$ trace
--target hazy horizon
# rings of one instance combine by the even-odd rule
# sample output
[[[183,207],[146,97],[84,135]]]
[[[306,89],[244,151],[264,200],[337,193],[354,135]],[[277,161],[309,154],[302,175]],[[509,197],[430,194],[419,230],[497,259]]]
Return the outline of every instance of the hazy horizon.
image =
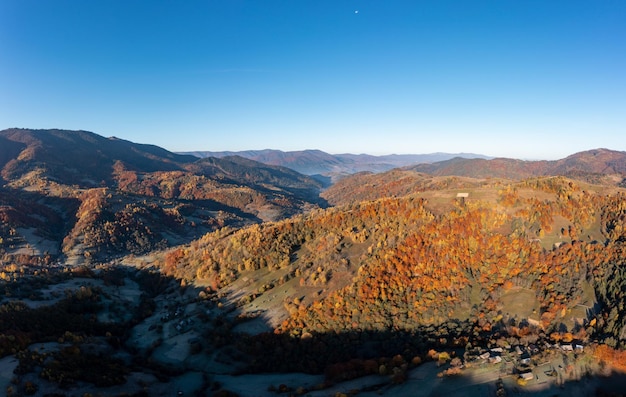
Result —
[[[600,148],[625,151],[626,110],[626,2],[551,1],[505,2],[490,1],[384,2],[351,0],[343,2],[228,1],[224,2],[109,1],[105,2],[8,0],[0,2],[0,127],[80,129],[141,143],[154,144],[174,152],[259,150],[270,148],[285,151],[316,149],[329,153],[386,154],[466,153],[534,160],[554,160],[582,151]]]
[[[117,136],[102,136],[106,138],[122,139],[136,144],[145,145],[155,145],[174,153],[183,154],[191,154],[199,152],[229,153],[250,152],[277,151],[285,153],[313,151],[321,151],[330,155],[338,156],[343,155],[368,155],[378,157],[392,156],[433,155],[442,154],[447,155],[451,154],[468,155],[474,155],[488,157],[493,159],[498,158],[508,158],[527,161],[544,161],[559,160],[578,153],[596,150],[605,150],[626,152],[626,150],[620,150],[608,147],[602,147],[586,148],[559,156],[550,158],[514,157],[487,153],[463,151],[454,152],[450,151],[408,152],[404,153],[390,152],[331,152],[317,148],[309,148],[289,150],[285,150],[268,147],[257,149],[241,149],[231,150],[227,149],[223,150],[215,150],[198,148],[193,150],[172,150],[166,147],[148,141],[140,142]],[[10,129],[14,128],[28,130],[64,130],[56,127],[44,128],[10,127],[2,129]],[[97,131],[89,131],[82,129],[76,131],[83,131],[93,133],[100,135]]]
[[[268,148],[258,149],[226,150],[219,151],[211,150],[205,150],[201,149],[185,151],[177,151],[176,153],[192,154],[199,152],[233,153],[253,151],[257,152],[277,150],[286,153],[292,152],[321,151],[331,155],[339,156],[342,155],[368,155],[380,157],[391,156],[431,155],[444,154],[475,155],[493,158],[508,158],[527,161],[546,161],[559,160],[574,154],[587,151],[596,150],[603,150],[624,151],[610,148],[603,148],[602,147],[585,149],[575,152],[569,153],[561,157],[547,158],[529,158],[511,157],[488,154],[489,153],[480,153],[463,151],[459,152],[447,152],[443,151],[429,152],[401,153],[380,153],[382,154],[347,152],[337,153],[327,152],[323,150],[314,148],[291,150],[288,151],[284,150]]]

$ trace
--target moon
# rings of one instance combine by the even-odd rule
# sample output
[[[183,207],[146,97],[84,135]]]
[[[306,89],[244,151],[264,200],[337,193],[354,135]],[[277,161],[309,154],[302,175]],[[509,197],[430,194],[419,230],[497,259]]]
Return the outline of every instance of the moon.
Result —
[[[355,10],[354,13],[357,14],[360,12],[357,10]]]

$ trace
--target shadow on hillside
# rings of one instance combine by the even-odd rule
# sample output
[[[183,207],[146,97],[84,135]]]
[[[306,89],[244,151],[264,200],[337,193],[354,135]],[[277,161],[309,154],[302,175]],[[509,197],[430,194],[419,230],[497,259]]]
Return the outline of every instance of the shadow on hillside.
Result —
[[[320,386],[320,393],[345,384],[360,392],[393,395],[496,395],[498,378],[505,379],[504,388],[509,393],[552,396],[580,395],[615,396],[626,390],[626,375],[618,374],[602,377],[579,371],[570,378],[565,376],[566,363],[577,363],[575,354],[557,354],[553,366],[561,375],[548,379],[538,364],[532,371],[537,377],[524,386],[517,385],[516,365],[506,361],[496,364],[475,361],[458,375],[437,377],[451,367],[451,359],[471,360],[465,345],[469,338],[473,350],[489,344],[489,334],[469,334],[472,324],[465,322],[450,322],[439,326],[418,327],[412,332],[363,330],[292,335],[269,332],[252,335],[233,332],[237,326],[248,321],[260,321],[263,313],[245,314],[236,306],[228,303],[226,297],[151,270],[122,265],[102,265],[94,268],[74,267],[48,273],[25,271],[20,278],[2,284],[5,297],[0,315],[0,351],[3,357],[17,353],[19,364],[15,369],[18,381],[14,387],[23,391],[28,382],[56,384],[59,391],[104,392],[114,395],[118,389],[131,394],[145,391],[150,395],[162,391],[185,391],[185,395],[213,393],[221,388],[216,380],[219,376],[236,375],[244,383],[247,375],[272,372],[278,374],[297,373],[320,374],[325,379]],[[33,345],[45,343],[48,353],[33,352]],[[433,361],[433,351],[443,353],[440,365]],[[26,349],[32,349],[30,355],[19,355]],[[243,397],[245,391],[232,389]],[[295,390],[303,385],[288,385]],[[269,392],[254,395],[274,395]]]
[[[23,229],[31,229],[36,230],[36,236],[49,241],[55,245],[55,249],[60,253],[62,240],[70,231],[76,222],[76,212],[81,204],[77,198],[49,196],[36,192],[8,189],[0,186],[0,201],[2,224],[0,228],[0,234],[4,228]],[[20,235],[18,233],[7,233],[4,237],[5,241],[3,245],[10,248],[10,245],[31,244],[37,244],[32,241],[20,241],[11,237]],[[41,249],[42,253],[47,250]]]
[[[0,289],[3,297],[0,308],[0,386],[4,379],[13,379],[10,387],[17,395],[32,394],[32,385],[37,385],[58,395],[66,395],[69,389],[81,395],[99,390],[107,390],[107,395],[119,395],[123,392],[140,392],[147,387],[151,392],[146,395],[161,394],[160,390],[171,390],[167,382],[174,381],[190,370],[184,358],[205,349],[213,348],[213,344],[201,342],[206,330],[221,321],[206,314],[213,304],[201,288],[182,287],[179,280],[163,276],[157,272],[110,265],[100,265],[96,267],[83,266],[50,268],[24,266],[6,281],[0,281]],[[154,355],[161,345],[166,345],[169,337],[182,342],[180,335],[191,334],[192,326],[198,328],[196,341],[189,338],[178,348],[180,360],[159,361]],[[200,375],[192,388],[199,391],[208,387]],[[177,326],[180,322],[185,322],[185,328]],[[187,310],[187,306],[195,305],[194,310]]]
[[[563,353],[557,348],[555,354],[541,362],[535,358],[530,365],[523,365],[516,352],[505,353],[507,358],[496,364],[478,358],[478,353],[473,357],[464,346],[456,346],[449,341],[464,337],[463,333],[452,335],[450,329],[464,324],[451,323],[433,331],[432,327],[420,327],[414,332],[374,331],[348,332],[332,332],[317,334],[304,334],[298,337],[282,334],[266,333],[253,336],[241,336],[236,345],[251,358],[246,373],[276,372],[281,373],[300,372],[325,375],[325,385],[329,390],[340,386],[344,383],[352,389],[379,394],[439,396],[446,395],[498,395],[498,383],[509,395],[516,394],[551,396],[593,395],[602,396],[622,396],[626,387],[626,374],[607,371],[600,366],[594,368],[584,356],[573,353]],[[517,382],[526,371],[533,374],[531,380]],[[462,370],[456,370],[455,357],[466,364]],[[433,355],[445,358],[438,361]],[[486,347],[480,351],[490,351]]]
[[[188,200],[180,199],[181,202],[186,202],[194,206],[200,207],[203,209],[211,211],[222,211],[227,213],[231,213],[240,218],[249,220],[257,223],[262,222],[262,220],[250,213],[244,211],[239,208],[227,205],[218,201],[210,199]]]
[[[279,202],[263,202],[250,204],[251,210],[245,207],[251,203],[244,202],[233,206],[212,199],[190,200],[178,199],[181,220],[161,209],[171,206],[163,199],[155,197],[149,203],[157,203],[158,210],[147,204],[145,196],[129,194],[117,200],[111,200],[110,207],[79,223],[77,212],[82,204],[80,199],[69,197],[59,197],[42,193],[0,187],[0,253],[60,256],[63,250],[70,256],[76,256],[74,252],[87,250],[95,262],[122,257],[129,252],[140,255],[169,246],[186,244],[223,226],[238,227],[254,223],[285,218],[302,212],[301,203],[292,206]],[[89,245],[84,248],[86,232],[90,235]],[[138,232],[128,232],[129,222]],[[127,210],[128,205],[134,206],[133,212]],[[105,225],[110,228],[103,232]],[[324,201],[319,205],[326,206]]]
[[[329,187],[333,184],[333,181],[331,177],[319,174],[310,175],[310,177],[322,184],[322,187],[325,189]]]

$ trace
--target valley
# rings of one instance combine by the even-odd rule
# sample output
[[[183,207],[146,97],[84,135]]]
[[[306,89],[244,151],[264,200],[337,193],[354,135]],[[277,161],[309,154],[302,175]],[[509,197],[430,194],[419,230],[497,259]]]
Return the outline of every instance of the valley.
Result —
[[[495,159],[459,159],[388,170],[344,175],[328,186],[288,168],[236,157],[200,159],[81,131],[41,130],[6,130],[1,132],[0,163],[3,186],[0,191],[0,388],[9,395],[134,396],[194,395],[243,396],[505,395],[522,394],[543,396],[620,395],[626,377],[626,271],[626,226],[625,153],[602,149],[579,153],[553,163]],[[62,149],[77,156],[60,156]]]

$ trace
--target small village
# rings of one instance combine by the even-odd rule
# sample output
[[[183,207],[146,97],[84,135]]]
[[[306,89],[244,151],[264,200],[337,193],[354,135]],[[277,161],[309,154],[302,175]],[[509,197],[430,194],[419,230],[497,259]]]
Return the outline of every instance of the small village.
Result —
[[[497,396],[507,396],[507,389],[519,391],[525,389],[537,390],[542,388],[559,387],[569,381],[578,381],[596,373],[597,360],[591,359],[590,355],[586,354],[585,345],[582,341],[575,339],[567,342],[553,343],[545,341],[540,341],[526,345],[518,345],[512,346],[504,343],[500,346],[485,349],[476,347],[467,349],[464,355],[464,364],[460,365],[458,370],[454,370],[455,365],[459,365],[460,360],[450,362],[450,369],[444,371],[444,375],[475,373],[491,373],[491,378],[495,378]]]

